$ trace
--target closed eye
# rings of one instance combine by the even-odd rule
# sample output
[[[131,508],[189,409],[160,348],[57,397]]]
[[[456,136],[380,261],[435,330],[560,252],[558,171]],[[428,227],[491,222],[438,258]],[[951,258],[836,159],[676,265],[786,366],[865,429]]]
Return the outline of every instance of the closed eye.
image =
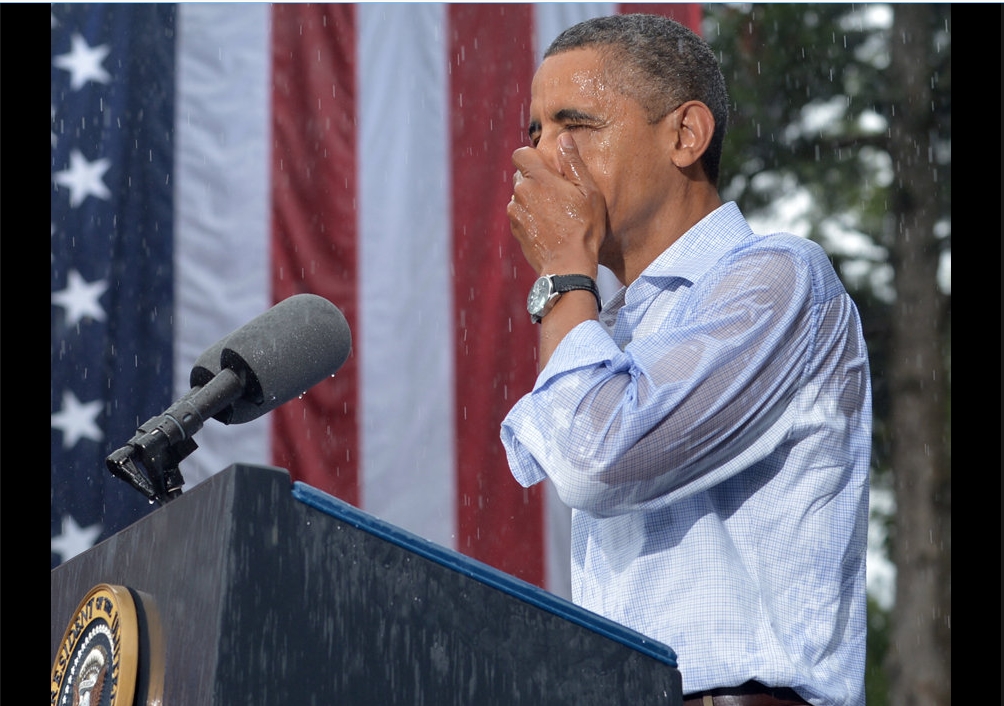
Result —
[[[555,112],[551,118],[552,122],[560,126],[562,130],[574,130],[599,128],[603,125],[603,121],[595,116],[576,109],[566,108]],[[537,121],[531,121],[528,128],[528,136],[531,144],[535,149],[541,140],[542,132],[542,123]]]

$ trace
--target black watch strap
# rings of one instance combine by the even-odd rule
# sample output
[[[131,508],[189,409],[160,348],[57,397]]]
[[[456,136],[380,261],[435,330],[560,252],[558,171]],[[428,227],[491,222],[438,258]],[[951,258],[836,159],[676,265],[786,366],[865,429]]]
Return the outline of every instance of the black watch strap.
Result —
[[[562,293],[574,290],[583,290],[590,291],[595,297],[598,311],[602,310],[602,302],[596,281],[592,278],[585,275],[572,274],[570,275],[552,275],[551,278],[555,291]]]

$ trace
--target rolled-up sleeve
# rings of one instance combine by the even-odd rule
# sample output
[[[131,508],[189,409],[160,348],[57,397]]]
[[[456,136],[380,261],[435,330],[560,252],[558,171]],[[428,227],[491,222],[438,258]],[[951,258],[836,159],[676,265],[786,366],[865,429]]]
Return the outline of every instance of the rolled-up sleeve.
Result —
[[[514,478],[526,487],[549,477],[568,506],[603,516],[670,502],[722,481],[772,452],[787,432],[786,407],[799,386],[811,349],[815,328],[812,283],[808,266],[790,252],[763,249],[723,260],[698,281],[685,287],[669,287],[649,300],[626,306],[620,315],[638,318],[629,327],[634,337],[621,345],[597,322],[584,322],[568,334],[538,377],[533,390],[518,401],[502,424],[501,436]]]

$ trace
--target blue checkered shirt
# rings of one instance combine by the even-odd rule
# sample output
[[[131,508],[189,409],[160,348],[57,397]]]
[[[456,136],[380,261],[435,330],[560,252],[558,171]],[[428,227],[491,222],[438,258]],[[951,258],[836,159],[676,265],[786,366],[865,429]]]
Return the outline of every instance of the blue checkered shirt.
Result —
[[[727,203],[698,223],[653,262],[637,280],[606,303],[600,320],[581,323],[560,343],[531,392],[519,400],[503,422],[501,434],[514,478],[525,487],[549,478],[572,514],[572,590],[575,603],[669,645],[677,653],[684,694],[756,680],[768,685],[792,687],[813,704],[863,705],[866,620],[865,569],[871,429],[870,374],[858,313],[822,249],[809,240],[788,234],[755,235],[734,203]]]

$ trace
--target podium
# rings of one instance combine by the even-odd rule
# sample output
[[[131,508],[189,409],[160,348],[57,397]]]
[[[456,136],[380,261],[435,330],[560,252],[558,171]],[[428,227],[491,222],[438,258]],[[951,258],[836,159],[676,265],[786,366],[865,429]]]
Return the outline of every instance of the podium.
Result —
[[[127,591],[135,601],[139,636],[135,703],[171,706],[229,705],[324,706],[508,706],[681,704],[681,680],[672,649],[494,568],[395,527],[310,486],[290,480],[287,470],[235,464],[51,572],[51,655],[71,672],[81,670],[80,658],[70,659],[66,641],[83,600],[99,585]]]

